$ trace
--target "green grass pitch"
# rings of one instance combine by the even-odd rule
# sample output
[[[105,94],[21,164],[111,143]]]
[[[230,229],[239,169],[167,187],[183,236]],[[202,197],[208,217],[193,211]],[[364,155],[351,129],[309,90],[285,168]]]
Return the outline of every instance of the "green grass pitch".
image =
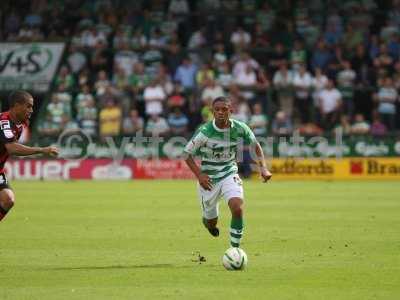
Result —
[[[132,182],[13,182],[18,200],[15,208],[0,225],[0,299],[32,300],[39,299],[234,299],[400,299],[400,183],[396,182],[275,182],[264,184],[254,181],[245,182],[245,232],[242,248],[248,253],[249,265],[244,272],[225,271],[220,263],[223,253],[228,247],[229,212],[225,204],[221,202],[220,237],[214,238],[202,227],[194,181],[136,181]],[[205,263],[196,262],[196,250],[207,259]]]

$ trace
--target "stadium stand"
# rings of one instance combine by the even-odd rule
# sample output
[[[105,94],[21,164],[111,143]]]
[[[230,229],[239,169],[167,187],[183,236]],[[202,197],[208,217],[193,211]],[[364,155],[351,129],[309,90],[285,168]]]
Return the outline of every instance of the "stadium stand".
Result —
[[[234,103],[234,118],[247,122],[259,135],[288,134],[295,129],[306,135],[330,134],[340,127],[348,134],[381,136],[394,133],[399,128],[400,48],[400,1],[324,1],[198,0],[106,1],[54,1],[24,1],[22,6],[6,0],[1,15],[0,37],[4,42],[66,41],[67,48],[46,104],[40,106],[42,118],[34,120],[35,131],[39,132],[45,144],[55,138],[62,129],[80,127],[95,138],[140,132],[151,135],[189,135],[203,122],[210,119],[209,103],[215,96],[228,95]]]

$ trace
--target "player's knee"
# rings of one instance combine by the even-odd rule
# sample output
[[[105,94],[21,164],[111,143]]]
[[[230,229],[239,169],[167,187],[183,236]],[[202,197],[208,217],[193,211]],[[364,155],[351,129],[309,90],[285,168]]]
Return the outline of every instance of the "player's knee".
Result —
[[[10,209],[14,206],[15,201],[15,197],[11,194],[6,194],[8,195],[4,196],[3,200],[3,204],[5,208]]]
[[[235,207],[232,211],[232,215],[235,217],[240,218],[238,217],[242,217],[243,212],[241,206],[237,207]]]
[[[10,208],[14,206],[15,201],[15,197],[12,195],[8,195],[7,200],[8,203]]]
[[[231,211],[233,217],[242,217],[243,212],[242,207],[242,200],[238,198],[235,198],[231,200],[229,204]]]
[[[240,203],[233,205],[231,208],[232,215],[235,217],[242,217],[243,211],[242,212],[242,207]]]

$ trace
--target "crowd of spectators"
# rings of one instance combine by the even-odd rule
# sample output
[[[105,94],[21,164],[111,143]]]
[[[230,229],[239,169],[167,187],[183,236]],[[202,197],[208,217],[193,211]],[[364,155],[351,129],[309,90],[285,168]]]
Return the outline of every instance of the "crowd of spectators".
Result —
[[[54,83],[44,117],[36,122],[40,135],[56,137],[65,128],[81,128],[87,133],[95,137],[143,134],[165,136],[175,135],[188,136],[202,123],[212,118],[210,103],[216,97],[223,95],[230,97],[233,105],[233,117],[248,124],[257,135],[288,135],[297,129],[304,135],[329,135],[340,129],[346,134],[383,136],[399,128],[400,50],[400,1],[357,0],[352,1],[222,0],[74,1],[27,0],[26,9],[18,9],[11,4],[2,12],[0,34],[3,41],[67,41],[67,50]]]

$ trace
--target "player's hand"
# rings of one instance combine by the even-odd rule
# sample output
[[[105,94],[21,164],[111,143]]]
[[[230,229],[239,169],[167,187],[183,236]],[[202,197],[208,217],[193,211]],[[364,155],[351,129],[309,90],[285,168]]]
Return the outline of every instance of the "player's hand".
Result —
[[[212,188],[212,183],[210,177],[206,174],[201,173],[198,178],[198,180],[201,186],[206,190],[210,191]]]
[[[260,174],[263,179],[263,182],[266,182],[270,180],[272,176],[272,174],[268,169],[264,168],[262,168]]]
[[[56,157],[57,157],[59,153],[59,149],[57,147],[49,146],[50,147],[46,147],[42,148],[42,153],[49,156]]]

